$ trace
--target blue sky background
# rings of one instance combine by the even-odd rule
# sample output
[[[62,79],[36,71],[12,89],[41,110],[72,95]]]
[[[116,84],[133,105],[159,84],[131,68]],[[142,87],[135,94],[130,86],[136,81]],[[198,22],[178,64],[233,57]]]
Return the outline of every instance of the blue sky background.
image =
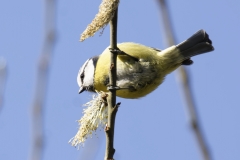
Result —
[[[240,1],[236,0],[225,1],[221,0],[184,1],[170,0],[169,5],[175,33],[178,43],[184,40],[200,29],[205,29],[212,40],[216,51],[192,58],[195,63],[187,68],[190,72],[193,91],[196,104],[202,127],[214,160],[233,160],[240,159],[240,98],[239,76],[240,55],[239,51],[240,41]],[[103,35],[99,33],[83,42],[78,41],[81,34],[97,13],[100,2],[92,0],[86,1],[75,0],[71,1],[62,0],[57,2],[57,40],[51,65],[47,97],[44,114],[45,148],[43,158],[45,160],[103,159],[105,147],[105,136],[103,130],[97,132],[97,135],[87,141],[84,148],[77,150],[67,143],[76,133],[78,128],[77,120],[81,118],[83,109],[82,105],[91,99],[92,94],[88,93],[78,94],[78,87],[76,79],[79,68],[89,57],[100,54],[109,44],[109,26],[105,29]],[[43,42],[43,12],[44,8],[43,1],[13,1],[0,1],[0,55],[7,60],[8,68],[8,74],[3,108],[0,113],[0,159],[7,160],[24,160],[29,158],[31,139],[31,108],[35,86],[37,65]],[[117,114],[116,122],[115,145],[116,150],[115,158],[119,160],[133,160],[161,159],[172,160],[176,159],[185,160],[201,160],[201,156],[194,136],[189,126],[188,120],[183,101],[175,72],[167,76],[163,84],[155,91],[146,97],[136,100],[118,99],[122,104]],[[163,39],[164,34],[158,5],[157,1],[139,1],[129,0],[120,2],[118,26],[118,42],[131,41],[162,49],[166,48],[166,44]]]

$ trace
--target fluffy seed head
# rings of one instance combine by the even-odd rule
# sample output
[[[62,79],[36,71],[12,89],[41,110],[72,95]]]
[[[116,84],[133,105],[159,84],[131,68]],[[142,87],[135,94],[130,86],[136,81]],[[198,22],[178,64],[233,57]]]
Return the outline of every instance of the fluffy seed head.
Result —
[[[78,147],[84,144],[85,140],[90,136],[91,136],[94,131],[96,131],[99,126],[100,126],[104,127],[107,123],[107,103],[106,98],[107,94],[103,92],[97,92],[97,95],[94,95],[92,100],[85,104],[86,105],[83,105],[88,107],[83,111],[84,115],[83,116],[78,122],[80,126],[80,127],[77,133],[69,142],[72,146]]]
[[[80,41],[84,41],[87,38],[94,35],[99,29],[103,28],[109,23],[112,18],[114,14],[116,9],[117,9],[119,2],[119,0],[103,0],[99,7],[99,11],[97,15],[95,17],[91,23],[92,24],[89,24],[85,30],[81,35]]]

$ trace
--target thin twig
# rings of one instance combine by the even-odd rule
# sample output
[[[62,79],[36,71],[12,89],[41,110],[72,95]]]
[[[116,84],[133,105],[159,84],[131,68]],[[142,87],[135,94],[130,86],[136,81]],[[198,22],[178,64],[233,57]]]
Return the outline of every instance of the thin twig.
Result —
[[[7,75],[7,65],[6,60],[2,57],[0,57],[0,114],[3,107],[4,99],[3,101],[4,97],[4,93],[6,81]]]
[[[41,55],[40,56],[38,67],[37,79],[35,91],[35,94],[32,106],[32,146],[30,155],[30,159],[33,160],[38,160],[42,159],[43,149],[44,151],[44,142],[43,121],[44,105],[47,92],[48,74],[51,60],[53,55],[53,51],[55,42],[55,8],[56,7],[55,0],[45,0],[45,25],[44,32],[45,38],[43,46]]]
[[[197,114],[196,106],[194,103],[193,92],[192,94],[190,83],[190,79],[187,71],[184,67],[180,67],[178,70],[178,79],[180,79],[181,84],[186,102],[186,109],[190,118],[190,123],[191,127],[194,132],[200,149],[204,160],[209,160],[211,159],[210,154],[210,152],[207,146],[207,143],[205,139],[202,131],[199,124],[199,120]],[[161,11],[164,28],[166,39],[169,46],[176,44],[176,40],[175,40],[171,23],[168,8],[165,0],[158,0],[160,4],[160,9]]]
[[[115,152],[114,145],[114,133],[115,119],[118,108],[118,105],[120,105],[120,104],[116,104],[116,91],[115,89],[111,89],[109,90],[108,103],[108,122],[105,130],[106,134],[106,145],[105,160],[113,160],[113,156]],[[110,42],[111,56],[109,78],[109,85],[111,88],[115,88],[116,87],[116,83],[117,71],[116,73],[117,67],[117,60],[116,62],[117,56],[117,51],[116,53],[117,47],[117,21],[118,9],[116,9],[113,19],[110,22]]]

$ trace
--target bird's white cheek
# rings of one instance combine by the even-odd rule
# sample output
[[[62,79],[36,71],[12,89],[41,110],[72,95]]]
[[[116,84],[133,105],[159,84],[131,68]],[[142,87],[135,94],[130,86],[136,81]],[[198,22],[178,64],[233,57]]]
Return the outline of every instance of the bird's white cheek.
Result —
[[[81,82],[80,75],[78,75],[77,78],[77,82],[79,87],[81,87],[82,83]]]
[[[84,70],[90,59],[88,59],[79,70],[77,77],[77,82],[80,88],[82,85],[82,81],[80,77],[82,73],[83,74],[84,74]]]
[[[85,66],[84,75],[85,75],[83,84],[84,86],[88,86],[93,85],[94,73],[94,69],[95,71],[94,65],[92,60],[91,59],[86,67]]]

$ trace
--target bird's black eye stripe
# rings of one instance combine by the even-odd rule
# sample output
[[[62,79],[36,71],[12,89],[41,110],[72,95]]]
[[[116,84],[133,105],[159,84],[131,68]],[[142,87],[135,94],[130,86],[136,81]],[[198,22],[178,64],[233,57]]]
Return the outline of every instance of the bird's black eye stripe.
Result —
[[[80,76],[81,81],[83,84],[84,76],[84,71]]]
[[[84,74],[83,72],[80,76],[81,80],[82,79],[84,78]]]
[[[87,66],[90,59],[88,59],[86,63],[83,67],[82,72],[80,76],[81,81],[83,84],[84,76],[85,76],[84,73],[86,71],[84,71],[86,67]]]

